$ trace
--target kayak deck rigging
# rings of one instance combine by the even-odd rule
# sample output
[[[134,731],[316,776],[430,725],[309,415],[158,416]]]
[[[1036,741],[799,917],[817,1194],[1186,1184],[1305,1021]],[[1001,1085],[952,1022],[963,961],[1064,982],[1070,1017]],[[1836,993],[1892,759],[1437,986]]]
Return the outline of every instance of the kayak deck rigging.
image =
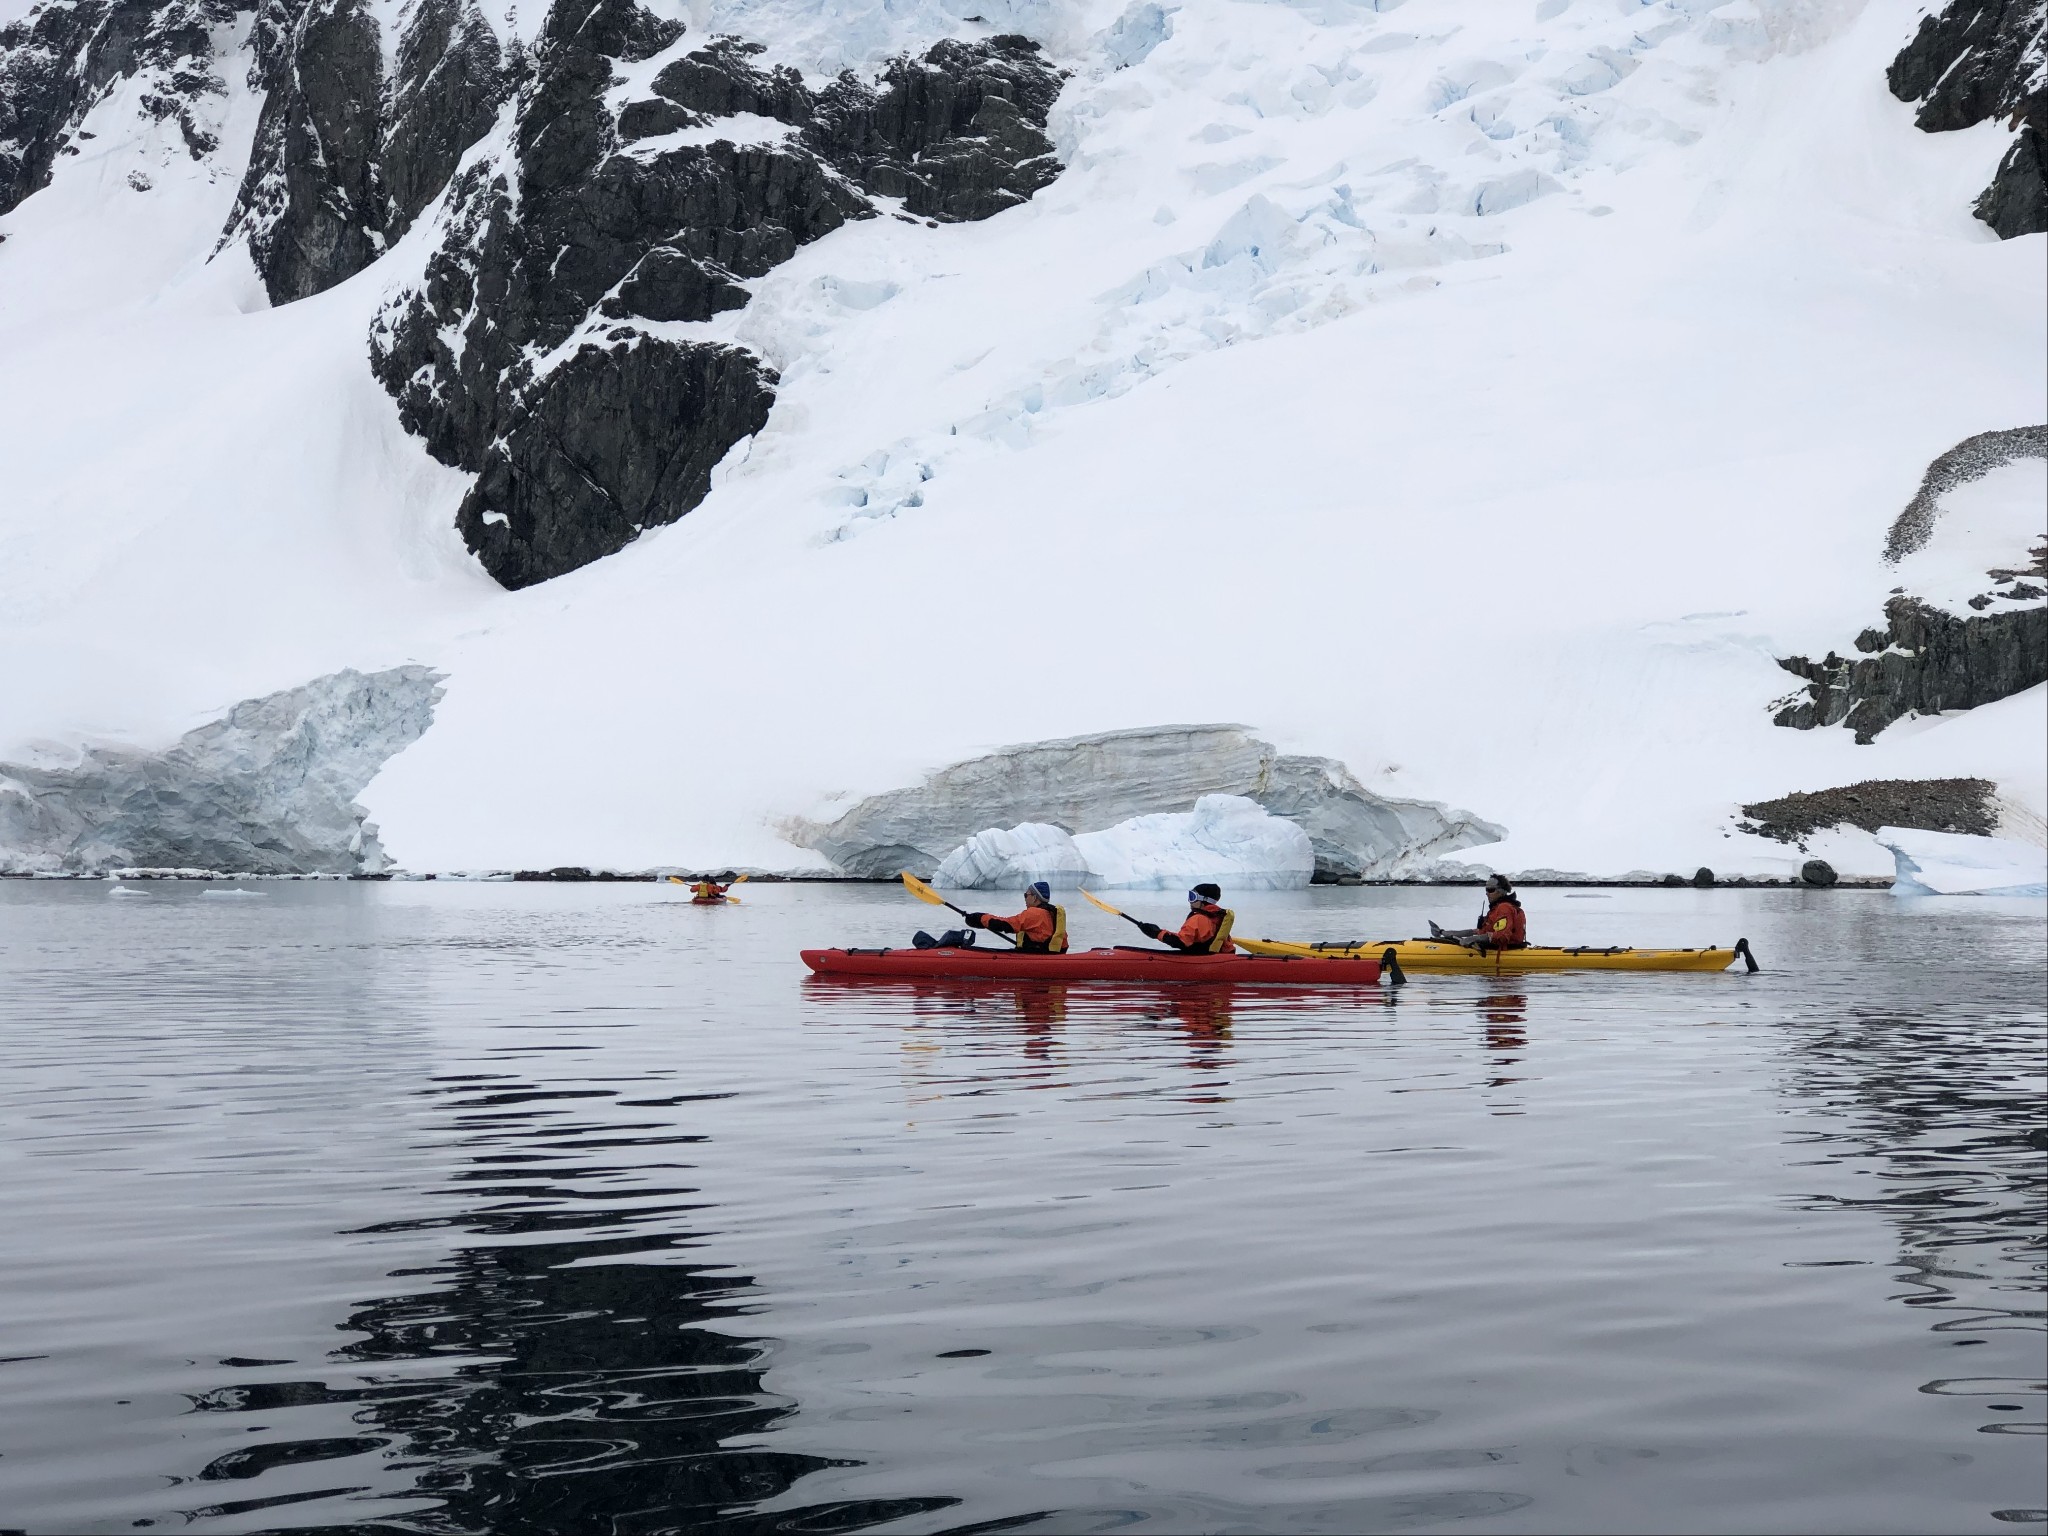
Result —
[[[1744,938],[1731,947],[1656,949],[1615,946],[1532,946],[1503,950],[1474,950],[1452,942],[1427,939],[1363,941],[1288,942],[1241,938],[1235,942],[1251,954],[1268,957],[1349,955],[1383,957],[1390,951],[1400,966],[1406,970],[1483,972],[1582,969],[1628,971],[1699,972],[1722,971],[1741,959],[1750,971],[1760,969]]]

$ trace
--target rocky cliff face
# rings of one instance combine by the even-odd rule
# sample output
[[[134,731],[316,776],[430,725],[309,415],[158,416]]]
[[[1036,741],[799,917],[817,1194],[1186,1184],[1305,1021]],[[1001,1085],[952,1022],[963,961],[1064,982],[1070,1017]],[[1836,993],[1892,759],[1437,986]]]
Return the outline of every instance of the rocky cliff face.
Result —
[[[385,39],[363,0],[269,0],[255,22],[251,82],[266,93],[250,161],[221,245],[245,239],[273,304],[282,304],[324,290],[364,269],[406,230],[450,178],[463,152],[485,134],[518,79],[519,58],[507,55],[473,0],[425,0],[413,9],[397,45],[395,75],[385,78]]]
[[[77,152],[76,138],[85,115],[118,80],[141,79],[140,109],[160,121],[173,121],[195,160],[218,148],[216,106],[228,89],[218,70],[218,55],[248,5],[231,0],[51,0],[0,30],[0,213],[5,213],[46,184],[60,155]]]
[[[381,872],[388,863],[356,797],[388,760],[425,733],[441,694],[439,677],[423,666],[405,666],[374,674],[346,671],[243,703],[161,751],[97,748],[84,750],[75,766],[55,767],[0,764],[0,871],[90,873],[129,867],[190,868],[253,874],[352,874]]]
[[[1301,828],[1311,840],[1315,880],[1328,883],[1412,872],[1450,852],[1500,840],[1504,828],[1439,804],[1376,796],[1334,759],[1283,754],[1237,725],[1147,727],[1025,744],[952,765],[917,786],[868,797],[829,825],[797,821],[786,830],[793,842],[819,851],[847,874],[886,879],[905,869],[929,878],[948,854],[985,829],[1037,822],[1074,835],[1100,831],[1136,817],[1190,811],[1204,795],[1241,796]]]
[[[1890,723],[1908,715],[1967,709],[2010,696],[2048,680],[2048,605],[2034,603],[1993,614],[1951,615],[1903,594],[1887,602],[1885,628],[1867,630],[1854,642],[1862,656],[1848,660],[1831,651],[1818,663],[1801,656],[1782,659],[1779,665],[1808,681],[1807,696],[1779,710],[1774,723],[1800,729],[1838,725],[1850,726],[1858,743],[1868,744]]]
[[[2048,0],[1952,0],[1945,8],[1924,18],[1914,38],[1889,66],[1888,83],[1898,100],[1920,102],[1916,125],[1929,132],[1955,130],[1998,118],[2017,130],[2013,142],[1975,206],[1976,214],[2004,238],[2048,230]]]
[[[930,220],[981,219],[1024,200],[1059,171],[1042,130],[1062,77],[1022,38],[936,45],[921,59],[896,59],[873,84],[847,73],[814,94],[793,69],[761,67],[758,48],[725,37],[686,51],[678,23],[661,21],[628,0],[559,0],[549,16],[510,126],[452,187],[439,241],[420,282],[394,295],[372,331],[372,366],[435,457],[478,476],[457,517],[467,544],[502,584],[521,588],[577,568],[690,511],[707,493],[715,464],[767,421],[776,376],[749,351],[662,330],[745,305],[748,283],[848,220],[876,216],[885,197]]]

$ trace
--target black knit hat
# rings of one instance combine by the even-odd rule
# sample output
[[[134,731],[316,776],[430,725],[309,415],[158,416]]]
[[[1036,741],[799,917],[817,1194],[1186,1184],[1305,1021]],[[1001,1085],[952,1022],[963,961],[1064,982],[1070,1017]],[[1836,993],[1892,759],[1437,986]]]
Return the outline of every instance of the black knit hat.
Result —
[[[1204,883],[1195,884],[1191,889],[1191,895],[1213,903],[1220,900],[1221,892],[1220,888],[1216,883]]]

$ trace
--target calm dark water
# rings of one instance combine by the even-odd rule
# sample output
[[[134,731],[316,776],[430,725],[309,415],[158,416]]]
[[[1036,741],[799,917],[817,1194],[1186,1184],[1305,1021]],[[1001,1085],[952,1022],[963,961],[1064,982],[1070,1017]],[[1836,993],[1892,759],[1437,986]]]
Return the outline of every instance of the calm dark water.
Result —
[[[731,1532],[954,1531],[1938,1532],[2040,1528],[2043,1515],[2044,908],[2040,902],[1903,902],[1874,893],[1531,893],[1539,940],[1755,943],[1759,976],[1417,978],[1397,1000],[1237,989],[873,988],[807,982],[798,945],[901,937],[929,915],[888,888],[752,887],[737,909],[690,909],[666,886],[263,885],[241,898],[193,885],[0,882],[0,1526],[42,1531]],[[1245,930],[1355,937],[1467,917],[1468,892],[1317,891],[1245,902]]]

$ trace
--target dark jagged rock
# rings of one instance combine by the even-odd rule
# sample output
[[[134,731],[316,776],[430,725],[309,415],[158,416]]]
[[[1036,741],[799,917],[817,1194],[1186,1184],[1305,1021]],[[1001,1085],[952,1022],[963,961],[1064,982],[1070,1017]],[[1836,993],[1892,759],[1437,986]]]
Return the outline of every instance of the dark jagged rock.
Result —
[[[1921,780],[1874,780],[1816,792],[1800,792],[1742,807],[1745,832],[1799,845],[1811,834],[1830,827],[1850,825],[1872,833],[1885,825],[1969,835],[1994,835],[1998,822],[1993,781],[1975,778]]]
[[[877,89],[846,72],[821,94],[805,140],[875,194],[902,198],[909,213],[944,220],[976,220],[1022,202],[1057,176],[1060,166],[1042,129],[1063,77],[1040,61],[1036,45],[1018,36],[999,36],[984,43],[940,42],[918,61],[900,57],[888,66]]]
[[[1020,201],[1059,169],[1040,130],[1062,77],[1021,40],[938,45],[919,61],[897,60],[877,90],[845,76],[815,99],[794,70],[761,67],[758,47],[725,37],[677,57],[654,73],[653,96],[612,107],[615,64],[653,59],[674,47],[680,30],[625,0],[558,0],[541,35],[508,141],[461,172],[450,190],[440,238],[419,285],[389,302],[372,332],[372,366],[430,452],[478,475],[457,524],[487,569],[506,586],[529,586],[614,552],[647,528],[679,519],[707,495],[713,466],[766,421],[776,377],[741,347],[658,334],[651,325],[708,320],[748,302],[746,285],[835,228],[877,211],[861,190],[891,177],[935,217],[980,218]],[[665,143],[663,137],[745,113],[779,120],[792,131],[761,143],[756,134]],[[842,109],[864,91],[866,118]]]
[[[1921,102],[1915,124],[1928,132],[1951,131],[2002,118],[2018,131],[1991,182],[1975,203],[1975,213],[2003,238],[2048,230],[2048,190],[2044,190],[2044,155],[2048,146],[2048,0],[1954,0],[1941,11],[1925,17],[1911,42],[1896,56],[1886,75],[1893,94],[1900,100]]]
[[[413,11],[398,48],[396,79],[384,79],[381,28],[360,0],[269,0],[253,39],[256,81],[267,93],[248,167],[221,244],[244,237],[272,303],[281,304],[322,291],[370,265],[444,187],[466,149],[486,133],[515,80],[494,34],[476,6],[463,0],[427,0]]]
[[[518,62],[507,60],[494,32],[472,0],[422,0],[399,44],[395,79],[391,83],[381,162],[385,195],[384,230],[388,242],[399,238],[451,178],[464,152],[485,135],[518,78]]]
[[[1773,723],[1798,729],[1840,725],[1852,727],[1857,743],[1868,744],[1890,723],[1909,714],[1932,714],[1990,703],[2048,681],[2048,604],[1960,618],[1901,594],[1886,603],[1887,627],[1859,635],[1857,649],[1877,653],[1850,661],[1830,651],[1819,663],[1800,656],[1781,659],[1779,665],[1808,682],[1808,696],[1779,710]]]
[[[383,249],[384,208],[378,162],[382,136],[382,52],[378,25],[359,0],[315,0],[300,13],[280,44],[281,56],[260,117],[251,159],[229,227],[243,232],[272,302],[283,303],[321,291],[367,266]]]
[[[690,112],[712,116],[756,114],[794,125],[809,123],[815,103],[800,74],[786,65],[763,71],[749,61],[764,51],[761,45],[721,36],[705,48],[697,50],[663,69],[654,80],[654,90],[663,98]]]
[[[548,376],[496,446],[458,514],[458,527],[484,564],[506,587],[525,587],[613,552],[651,525],[670,521],[708,494],[712,469],[731,444],[761,429],[772,403],[772,376],[741,348],[666,342],[628,330],[610,346],[584,345]]]
[[[213,53],[212,28],[232,21],[247,6],[231,0],[55,0],[0,28],[0,213],[5,213],[46,184],[54,164],[87,111],[117,78],[146,76],[141,107],[155,119],[176,121],[189,152],[196,160],[218,148],[207,100],[226,96]]]

